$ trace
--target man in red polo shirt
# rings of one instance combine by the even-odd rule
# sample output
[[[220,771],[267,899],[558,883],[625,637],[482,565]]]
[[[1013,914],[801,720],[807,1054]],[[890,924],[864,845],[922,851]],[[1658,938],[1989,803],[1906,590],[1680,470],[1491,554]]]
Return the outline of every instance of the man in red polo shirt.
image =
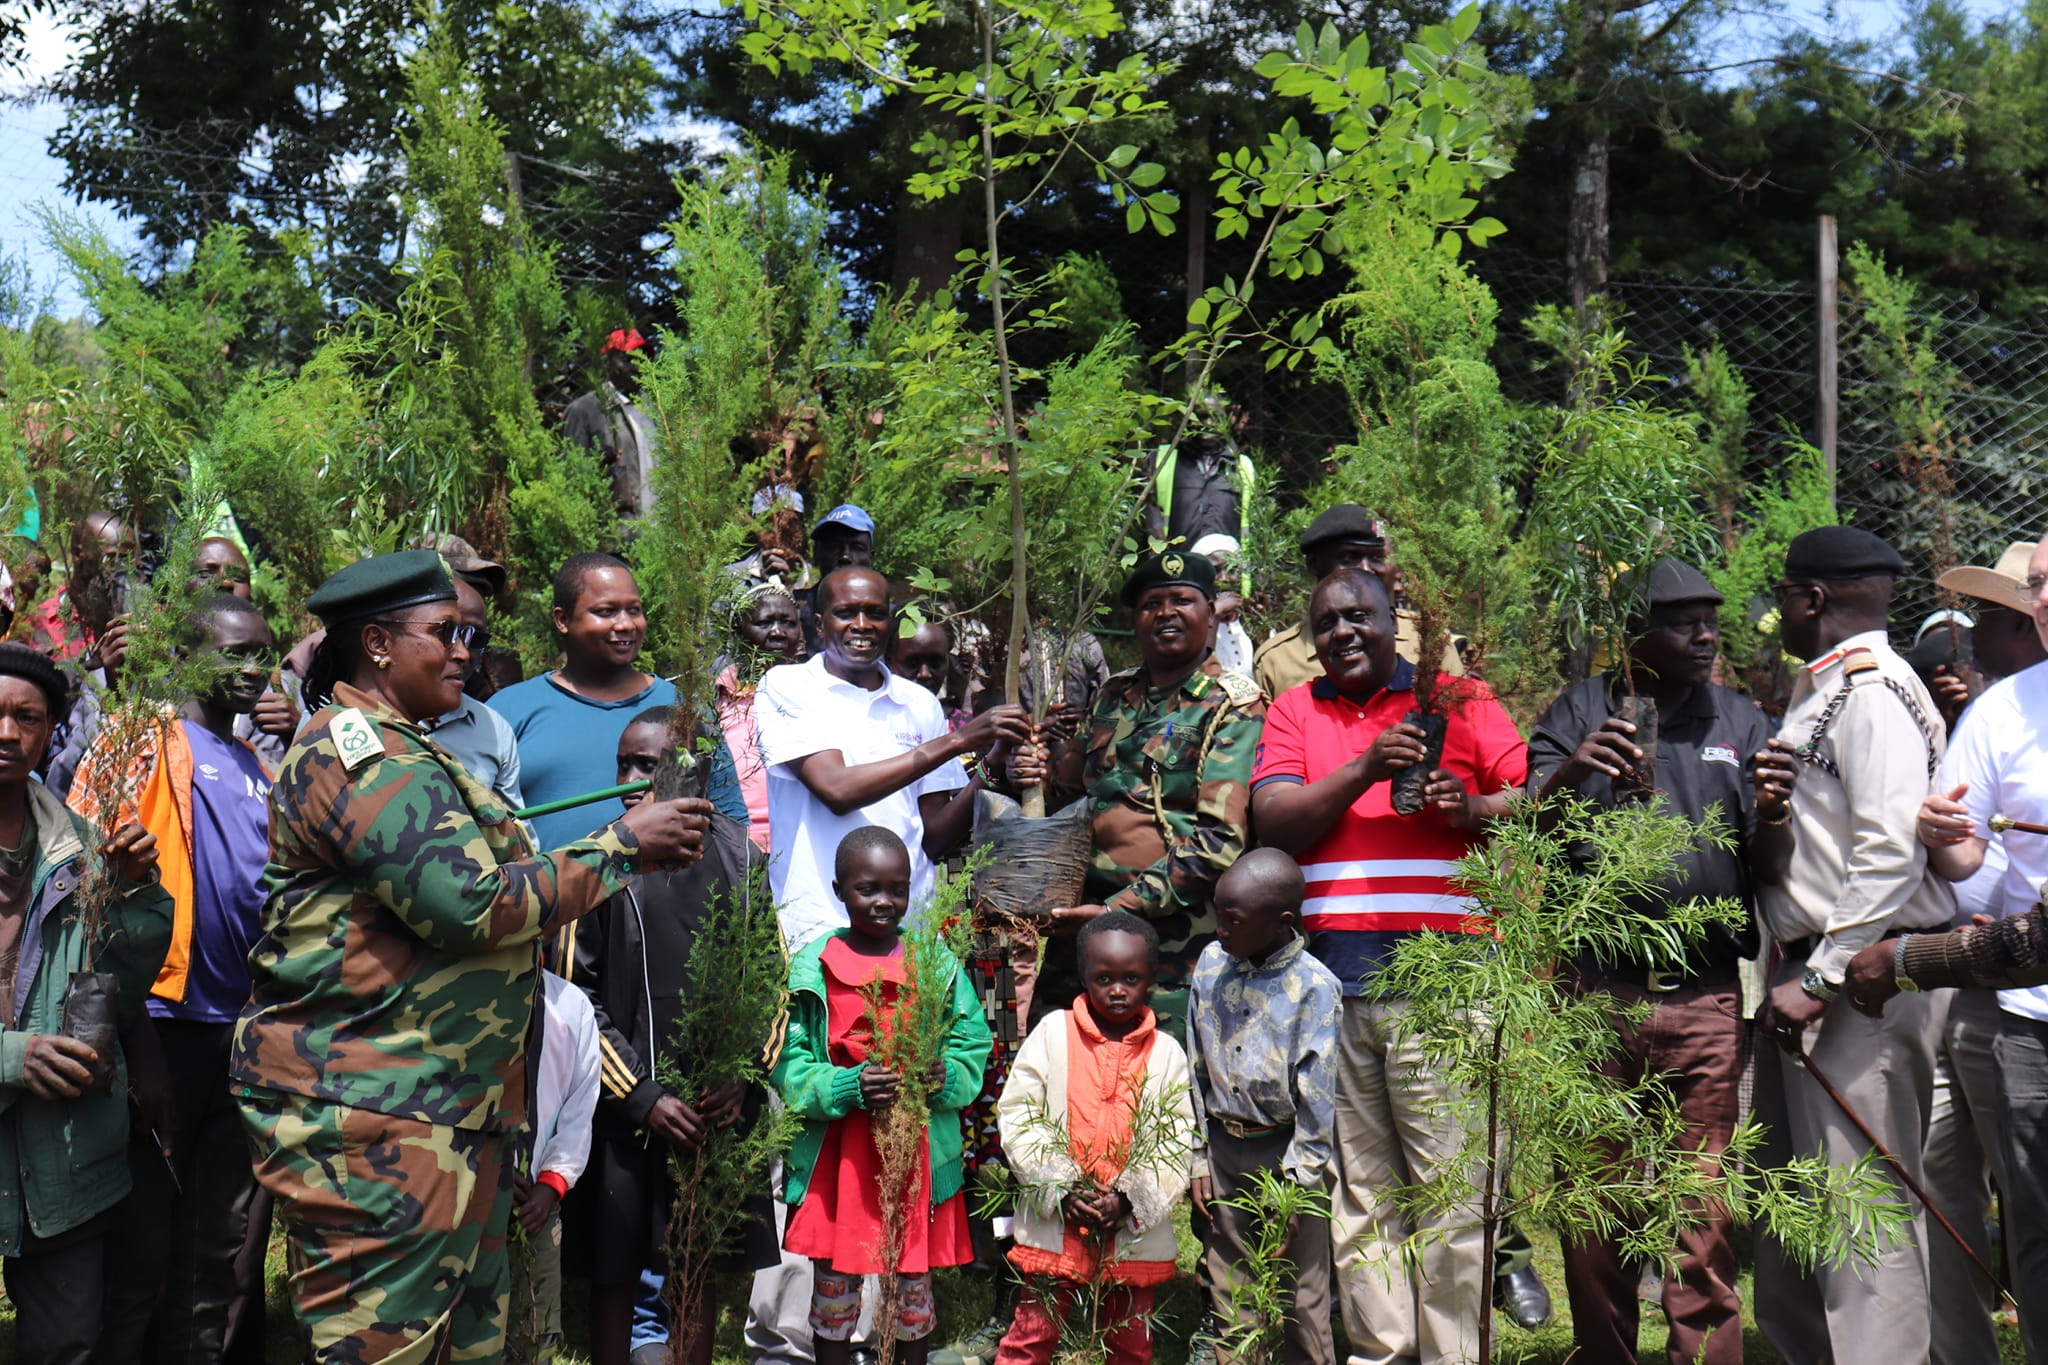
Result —
[[[1405,819],[1392,811],[1390,778],[1425,757],[1420,731],[1402,721],[1413,704],[1414,666],[1397,656],[1394,614],[1380,578],[1343,569],[1318,584],[1307,619],[1324,676],[1285,692],[1271,704],[1253,779],[1253,820],[1262,842],[1289,852],[1301,863],[1307,885],[1302,920],[1313,953],[1339,977],[1345,994],[1337,1083],[1336,1180],[1332,1219],[1343,1319],[1355,1361],[1463,1362],[1476,1354],[1478,1317],[1489,1309],[1481,1230],[1469,1214],[1452,1211],[1415,1227],[1392,1201],[1398,1188],[1430,1179],[1463,1146],[1465,1105],[1427,1066],[1418,1042],[1401,1031],[1402,1002],[1367,997],[1368,985],[1403,938],[1421,932],[1466,932],[1469,903],[1453,884],[1456,866],[1526,777],[1526,748],[1513,722],[1483,684],[1444,677],[1437,690],[1449,712],[1443,758],[1430,777],[1425,811]],[[1425,1235],[1415,1263],[1404,1261],[1399,1245],[1419,1230]]]

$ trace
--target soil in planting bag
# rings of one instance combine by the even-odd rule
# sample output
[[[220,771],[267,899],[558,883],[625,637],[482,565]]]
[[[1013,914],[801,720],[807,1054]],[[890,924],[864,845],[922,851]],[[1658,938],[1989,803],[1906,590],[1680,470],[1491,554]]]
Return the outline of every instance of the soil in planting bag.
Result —
[[[1403,718],[1404,723],[1420,728],[1424,733],[1425,757],[1420,761],[1395,773],[1391,781],[1391,805],[1397,815],[1412,816],[1424,811],[1426,804],[1425,791],[1432,773],[1441,766],[1447,727],[1447,719],[1440,715],[1411,710]]]
[[[708,758],[691,752],[684,748],[671,748],[650,777],[649,797],[657,801],[706,796],[710,763]]]
[[[70,976],[63,1005],[60,1032],[93,1048],[98,1056],[90,1068],[91,1078],[87,1086],[88,1093],[103,1095],[110,1093],[116,1067],[118,977],[110,973],[73,972]]]
[[[1045,817],[1026,817],[1016,801],[986,789],[975,796],[974,846],[991,850],[991,861],[976,873],[974,888],[977,907],[999,915],[1035,921],[1048,919],[1054,909],[1082,903],[1086,875],[1092,854],[1091,803],[1083,798]]]
[[[1642,753],[1642,757],[1634,762],[1634,774],[1625,776],[1614,783],[1618,791],[1646,798],[1656,791],[1656,763],[1659,727],[1659,718],[1655,701],[1648,697],[1634,695],[1623,698],[1619,717],[1635,726],[1632,742]]]

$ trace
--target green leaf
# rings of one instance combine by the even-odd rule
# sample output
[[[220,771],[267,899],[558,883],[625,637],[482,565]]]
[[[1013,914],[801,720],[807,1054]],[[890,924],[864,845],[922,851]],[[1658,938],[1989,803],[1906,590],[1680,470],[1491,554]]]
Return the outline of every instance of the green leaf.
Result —
[[[1206,294],[1194,301],[1189,307],[1187,313],[1187,321],[1190,326],[1197,327],[1205,326],[1211,317],[1212,306]]]
[[[1146,209],[1142,202],[1134,200],[1126,206],[1126,222],[1127,232],[1135,234],[1143,230],[1146,223]]]
[[[1122,169],[1131,165],[1137,158],[1139,149],[1135,145],[1123,144],[1116,147],[1106,159],[1108,166],[1117,169]]]
[[[1480,20],[1480,8],[1475,2],[1467,5],[1452,16],[1450,27],[1455,41],[1460,45],[1470,40],[1477,30]]]
[[[1140,188],[1149,188],[1162,182],[1165,175],[1165,168],[1160,163],[1148,162],[1139,165],[1131,172],[1129,179],[1131,184]]]

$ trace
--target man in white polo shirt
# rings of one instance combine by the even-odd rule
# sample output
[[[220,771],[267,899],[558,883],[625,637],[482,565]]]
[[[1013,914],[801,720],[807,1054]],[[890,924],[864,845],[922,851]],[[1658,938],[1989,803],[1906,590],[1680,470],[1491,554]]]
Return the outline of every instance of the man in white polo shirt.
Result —
[[[897,832],[912,853],[912,913],[930,896],[934,868],[925,843],[926,817],[969,781],[961,757],[1029,739],[1031,726],[1022,707],[1004,704],[983,713],[959,730],[949,732],[942,706],[929,690],[891,674],[884,662],[892,624],[887,581],[871,567],[846,566],[829,573],[817,587],[815,606],[823,647],[810,661],[770,668],[757,693],[755,714],[767,782],[771,836],[771,882],[790,950],[848,921],[830,883],[839,840],[856,827],[877,824]]]
[[[1935,872],[1952,881],[1968,880],[1986,861],[1990,817],[1997,815],[2032,824],[2048,823],[2048,746],[2042,730],[2048,719],[2048,663],[2036,663],[1992,686],[1974,701],[1955,728],[1934,793],[1922,803],[1915,830]],[[1999,991],[1994,1052],[1999,1124],[1989,1140],[2002,1144],[2004,1220],[2012,1248],[2014,1290],[2021,1307],[2021,1330],[2030,1362],[2048,1362],[2048,1150],[2048,987]],[[2048,873],[2048,837],[2014,830],[2003,839],[2006,868],[1991,913],[2009,918],[2026,913],[2040,898]],[[2021,582],[2013,585],[2007,600],[2012,609],[2030,613],[2044,645],[2048,645],[2048,538],[2033,547]]]

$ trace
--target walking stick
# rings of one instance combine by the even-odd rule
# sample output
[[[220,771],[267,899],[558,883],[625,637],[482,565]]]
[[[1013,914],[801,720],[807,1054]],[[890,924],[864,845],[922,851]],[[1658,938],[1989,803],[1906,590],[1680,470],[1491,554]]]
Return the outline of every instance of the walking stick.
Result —
[[[1947,1217],[1934,1203],[1921,1185],[1814,1063],[1801,1044],[1793,1053],[1794,1057],[1866,1139],[1876,1154],[1891,1164],[1899,1178],[1962,1250],[1970,1262],[1994,1289],[2001,1301],[2017,1310],[2017,1302]]]

